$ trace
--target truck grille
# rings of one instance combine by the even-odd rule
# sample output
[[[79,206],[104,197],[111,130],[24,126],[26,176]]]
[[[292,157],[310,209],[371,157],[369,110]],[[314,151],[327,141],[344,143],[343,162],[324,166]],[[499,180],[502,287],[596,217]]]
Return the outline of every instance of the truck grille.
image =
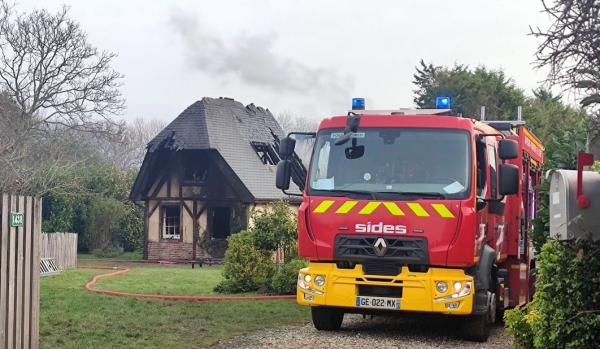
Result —
[[[395,262],[394,264],[388,263],[374,262],[376,263],[370,262],[372,263],[366,263],[362,264],[363,272],[364,275],[370,275],[393,276],[398,276],[401,272],[401,266]]]
[[[342,260],[359,262],[374,261],[398,262],[404,264],[429,264],[429,258],[427,241],[423,238],[400,237],[363,236],[357,235],[337,235],[334,247],[334,257],[338,260]],[[377,255],[374,245],[378,238],[384,238],[386,249],[382,256]]]

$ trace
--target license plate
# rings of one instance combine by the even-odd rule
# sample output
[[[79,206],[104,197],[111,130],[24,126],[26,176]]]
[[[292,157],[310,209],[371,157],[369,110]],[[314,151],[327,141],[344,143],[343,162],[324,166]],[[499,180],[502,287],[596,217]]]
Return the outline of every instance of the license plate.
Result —
[[[399,299],[380,297],[356,297],[356,307],[366,308],[389,309],[400,309],[400,301]]]

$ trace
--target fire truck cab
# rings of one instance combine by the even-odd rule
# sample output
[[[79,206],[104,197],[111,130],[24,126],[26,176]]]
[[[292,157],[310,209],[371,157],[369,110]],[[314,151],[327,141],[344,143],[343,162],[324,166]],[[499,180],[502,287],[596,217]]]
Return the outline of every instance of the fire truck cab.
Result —
[[[278,163],[276,186],[288,194],[291,179],[299,186],[303,200],[298,212],[298,249],[300,256],[309,261],[309,266],[299,271],[297,285],[297,303],[310,306],[314,326],[320,330],[339,330],[345,313],[394,315],[400,312],[417,312],[455,315],[464,322],[465,338],[474,341],[487,342],[491,326],[506,308],[526,303],[532,294],[529,272],[531,264],[527,235],[528,221],[535,213],[536,196],[532,189],[541,179],[544,147],[525,127],[523,121],[511,122],[481,121],[452,114],[449,97],[440,97],[437,109],[419,110],[406,109],[369,111],[364,109],[364,99],[355,99],[347,116],[336,116],[322,120],[316,133],[291,134],[275,143],[282,160]],[[308,136],[314,143],[307,169],[294,151],[299,140]]]

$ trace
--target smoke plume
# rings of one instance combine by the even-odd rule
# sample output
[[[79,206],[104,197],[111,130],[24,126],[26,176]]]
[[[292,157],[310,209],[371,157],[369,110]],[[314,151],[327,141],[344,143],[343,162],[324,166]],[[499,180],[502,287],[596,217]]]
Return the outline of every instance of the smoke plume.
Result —
[[[277,37],[275,33],[256,35],[240,34],[233,39],[226,42],[217,36],[213,35],[200,24],[197,17],[175,9],[170,16],[170,24],[185,44],[186,54],[189,62],[194,68],[226,81],[231,76],[237,77],[240,81],[249,85],[265,88],[277,92],[284,92],[318,97],[322,102],[324,98],[331,102],[347,104],[354,84],[352,77],[343,77],[333,68],[316,68],[310,67],[295,59],[281,56],[274,52],[274,44]],[[289,54],[293,58],[293,51]]]

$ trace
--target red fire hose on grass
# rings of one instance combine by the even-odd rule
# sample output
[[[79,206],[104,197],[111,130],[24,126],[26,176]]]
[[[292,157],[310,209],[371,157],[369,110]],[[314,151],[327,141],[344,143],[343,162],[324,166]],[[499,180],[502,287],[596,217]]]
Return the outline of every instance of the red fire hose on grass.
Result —
[[[85,285],[85,290],[89,292],[114,296],[118,296],[142,298],[154,299],[171,300],[196,301],[216,301],[239,300],[265,300],[288,299],[295,299],[296,295],[259,296],[186,296],[164,295],[141,294],[120,292],[105,290],[98,290],[91,287],[101,278],[117,276],[129,272],[130,269],[121,267],[77,267],[81,269],[118,270],[112,273],[97,275]]]

